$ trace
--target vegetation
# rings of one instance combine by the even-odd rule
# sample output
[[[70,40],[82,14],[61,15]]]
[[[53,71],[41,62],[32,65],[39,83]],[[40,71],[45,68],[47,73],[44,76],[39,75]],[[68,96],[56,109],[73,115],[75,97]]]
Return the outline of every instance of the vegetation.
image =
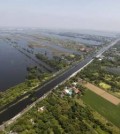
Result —
[[[108,122],[106,122],[106,124],[95,117],[93,113],[93,110],[87,106],[82,104],[80,98],[81,94],[75,95],[70,96],[66,95],[63,97],[61,97],[61,93],[62,93],[65,86],[69,86],[69,81],[64,84],[60,86],[56,89],[43,100],[35,105],[35,106],[14,123],[7,127],[6,131],[8,132],[13,131],[11,132],[16,132],[19,134],[46,134],[81,134],[94,134],[98,133],[111,134],[113,133],[113,125],[112,125]],[[84,92],[83,95],[85,93],[85,89],[80,85],[76,85],[81,88]],[[114,132],[117,134],[120,132],[116,131]],[[106,125],[109,124],[111,125]]]
[[[72,82],[77,81],[79,81],[79,73],[77,76],[72,78],[64,84],[63,84],[56,89],[43,100],[35,105],[31,110],[30,110],[14,123],[7,127],[6,131],[8,132],[13,131],[11,132],[16,132],[19,134],[50,134],[66,134],[68,133],[73,134],[78,134],[82,133],[87,134],[94,134],[98,133],[111,134],[119,134],[119,130],[118,129],[114,129],[114,125],[112,124],[113,123],[117,126],[119,127],[119,122],[120,118],[119,117],[120,107],[115,106],[110,103],[102,98],[93,93],[88,90],[85,89],[82,85],[78,84],[75,86],[80,90],[80,94],[72,94],[71,98],[69,95],[65,95],[62,97],[61,95],[65,87],[66,86],[70,87]],[[98,112],[110,121],[112,122],[112,123],[102,121],[97,118],[94,114],[93,110],[89,107],[87,105],[88,105]],[[37,72],[36,68],[32,68],[28,68],[29,73],[34,74]],[[30,81],[34,77],[28,77]],[[87,104],[86,106],[81,100],[81,99]],[[39,109],[44,108],[41,110]]]
[[[50,59],[45,55],[39,53],[35,55],[37,56],[36,57],[40,60],[41,60],[47,64],[49,65],[56,70],[60,70],[69,66],[70,65],[74,64],[72,63],[76,63],[76,62],[81,60],[81,56],[79,55],[73,54],[65,56],[64,54],[62,55],[60,56],[62,57],[55,56],[54,55],[52,59]]]
[[[117,94],[117,97],[120,97],[119,95],[120,91],[120,78],[119,74],[120,70],[120,60],[119,56],[120,48],[120,42],[117,43],[117,44],[108,51],[104,53],[104,55],[99,58],[97,58],[88,66],[83,70],[80,73],[80,77],[86,80],[86,81],[93,82],[91,83],[95,84],[101,88],[105,89],[105,90],[109,91],[115,95]],[[117,70],[117,74],[116,72]]]
[[[36,54],[36,56],[38,59],[43,61],[52,67],[57,70],[59,70],[67,66],[67,63],[65,61],[58,57],[54,57],[54,59],[49,60],[47,57],[39,53],[40,54]]]
[[[35,87],[39,85],[39,81],[36,79],[32,80],[30,80],[20,84],[5,91],[0,93],[0,108],[1,108],[10,103],[14,101],[19,97],[28,92],[32,91]]]
[[[92,63],[83,70],[80,72],[80,76],[81,78],[86,80],[87,81],[91,82],[104,89],[106,89],[113,92],[120,92],[120,85],[119,80],[120,82],[120,76],[116,74],[111,73],[107,71],[106,72],[106,68],[109,64],[109,61],[107,65],[107,60],[103,59],[105,60],[100,61],[96,59],[96,61],[95,59],[93,63]]]
[[[103,98],[101,97],[89,90],[88,89],[83,97],[82,95],[82,100],[88,105],[92,107],[94,110],[98,112],[106,118],[117,126],[120,127],[120,115],[119,117],[120,110],[120,106],[116,106],[109,102]]]
[[[26,79],[26,81],[9,89],[3,92],[0,92],[0,109],[4,107],[5,106],[10,104],[11,106],[11,103],[16,103],[16,101],[19,101],[19,98],[22,99],[21,97],[24,96],[22,97],[26,97],[23,95],[27,95],[26,96],[32,93],[32,91],[36,89],[36,87],[40,86],[41,85],[47,80],[52,77],[51,76],[51,75],[47,73],[40,73],[37,67],[36,66],[34,67],[28,67],[27,69],[28,73]]]
[[[119,83],[120,77],[114,73],[110,73],[105,69],[112,64],[113,67],[113,62],[109,61],[105,59],[100,62],[97,58],[96,60],[75,77],[71,79],[64,84],[63,84],[56,89],[43,100],[35,105],[35,106],[15,122],[6,128],[6,133],[14,132],[20,134],[81,134],[97,134],[95,133],[104,134],[119,134],[120,132],[118,129],[114,129],[114,124],[120,128],[120,119],[119,115],[120,111],[120,106],[115,106],[110,103],[94,93],[90,91],[85,89],[82,85],[78,84],[75,86],[80,90],[79,94],[75,93],[71,95],[65,94],[63,91],[65,86],[70,87],[72,82],[78,81],[79,76],[85,80],[90,81],[99,86],[103,88],[114,92],[118,92],[120,87]],[[41,73],[37,67],[27,67],[28,74],[25,83],[23,83],[6,91],[6,92],[0,94],[0,105],[1,107],[14,101],[19,96],[30,92],[43,82],[49,79],[51,75],[46,73]],[[54,59],[49,59],[45,56],[41,54],[36,54],[36,57],[41,60],[48,64],[57,70],[64,68],[75,61],[79,60],[79,55],[72,55],[60,58],[55,56]],[[100,119],[94,114],[94,110],[98,112],[113,123],[107,121],[105,122]],[[2,134],[5,132],[0,132]]]

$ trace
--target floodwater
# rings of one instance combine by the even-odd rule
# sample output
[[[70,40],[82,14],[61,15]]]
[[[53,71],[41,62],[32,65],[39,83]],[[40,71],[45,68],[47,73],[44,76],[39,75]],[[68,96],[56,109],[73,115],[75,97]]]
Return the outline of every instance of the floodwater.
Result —
[[[108,46],[106,46],[102,48],[97,52],[99,53],[93,53],[91,56],[87,57],[82,61],[75,66],[74,66],[68,70],[64,72],[64,73],[57,77],[53,80],[41,87],[39,87],[37,91],[32,94],[33,95],[26,98],[21,101],[20,101],[14,105],[13,105],[6,110],[1,113],[0,114],[0,126],[3,122],[7,121],[15,116],[19,113],[29,105],[33,103],[33,101],[36,101],[31,98],[35,97],[37,99],[41,97],[51,90],[59,84],[63,82],[64,80],[68,79],[71,75],[75,73],[89,63],[90,63],[90,61],[94,59],[94,57],[98,56],[98,55],[107,50],[115,44],[116,43],[113,43]]]
[[[28,45],[30,41],[34,41],[38,42],[37,39],[35,39],[26,34],[26,38],[24,38],[25,36],[21,34],[16,34],[10,33],[6,34],[2,33],[4,34],[0,34],[0,91],[4,91],[11,87],[16,85],[20,83],[25,81],[27,73],[27,72],[26,68],[29,66],[35,66],[37,65],[41,71],[42,72],[54,72],[53,68],[46,64],[42,61],[38,60],[35,56],[36,53],[39,53],[44,54],[46,51],[48,56],[48,57],[52,57],[52,53],[51,53],[50,49],[44,48],[39,48],[31,49]],[[75,53],[75,51],[70,50],[57,46],[54,44],[52,45],[48,43],[44,42],[47,45],[45,46],[50,46],[58,50],[65,51],[63,52]],[[33,51],[33,53],[27,52],[27,50],[32,51]]]
[[[3,91],[7,90],[7,89],[20,83],[25,81],[26,76],[27,74],[27,70],[25,69],[29,66],[36,66],[36,65],[40,68],[41,72],[45,72],[47,71],[54,72],[53,68],[52,68],[48,65],[42,61],[36,59],[35,54],[38,53],[44,54],[46,51],[49,58],[52,58],[52,50],[48,48],[50,47],[58,51],[62,51],[66,53],[75,54],[79,54],[79,55],[83,54],[74,50],[64,48],[64,47],[45,41],[38,39],[35,38],[34,35],[38,35],[40,34],[44,35],[43,36],[60,38],[60,39],[64,40],[68,39],[77,41],[77,40],[84,43],[96,44],[97,45],[101,43],[99,42],[98,42],[87,40],[84,39],[71,37],[61,36],[57,34],[41,33],[38,30],[38,34],[37,33],[37,31],[32,32],[24,31],[1,31],[0,34],[0,92]],[[42,43],[47,47],[30,49],[29,45],[30,42]],[[30,52],[33,51],[33,53]]]
[[[75,37],[77,36],[72,37],[72,35],[70,38],[70,36],[53,33],[49,33],[45,32],[43,33],[44,35],[50,37],[48,36],[52,36],[56,38],[62,39],[65,40],[63,39],[67,40],[71,40],[75,41],[88,45],[96,45],[94,46],[98,45],[102,45],[103,42],[101,41],[92,40],[91,38],[91,40],[84,37]]]
[[[25,80],[27,73],[26,67],[34,65],[34,62],[33,62],[26,57],[15,49],[15,48],[11,46],[6,42],[4,40],[0,39],[0,91],[4,91],[6,89],[22,82]]]

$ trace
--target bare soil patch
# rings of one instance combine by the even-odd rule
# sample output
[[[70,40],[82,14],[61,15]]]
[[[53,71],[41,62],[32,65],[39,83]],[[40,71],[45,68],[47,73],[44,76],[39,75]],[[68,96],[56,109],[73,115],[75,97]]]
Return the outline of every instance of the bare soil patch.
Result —
[[[100,88],[88,82],[85,84],[84,85],[84,86],[95,93],[99,95],[110,102],[115,105],[119,105],[120,103],[120,99],[112,95]]]

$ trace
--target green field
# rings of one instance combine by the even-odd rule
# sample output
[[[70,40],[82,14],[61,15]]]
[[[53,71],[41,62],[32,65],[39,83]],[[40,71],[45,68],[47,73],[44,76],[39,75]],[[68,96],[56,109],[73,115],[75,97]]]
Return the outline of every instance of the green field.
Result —
[[[89,90],[87,90],[85,94],[82,98],[82,99],[86,104],[90,106],[103,116],[114,124],[118,127],[120,128],[120,105],[118,106],[116,106],[104,99],[96,94]]]

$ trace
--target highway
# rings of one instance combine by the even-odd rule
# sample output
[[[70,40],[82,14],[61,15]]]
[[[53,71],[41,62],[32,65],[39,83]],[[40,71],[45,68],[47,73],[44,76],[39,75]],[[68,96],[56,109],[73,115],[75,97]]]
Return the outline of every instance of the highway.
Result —
[[[116,44],[119,40],[120,39],[118,39],[114,41],[108,45],[102,48],[96,53],[93,54],[82,61],[65,72],[49,82],[43,86],[38,88],[38,89],[32,96],[31,98],[31,96],[27,98],[25,98],[25,99],[10,107],[6,110],[4,112],[0,113],[0,125],[1,125],[5,122],[15,117],[15,116],[21,114],[19,113],[23,111],[23,110],[34,102],[32,98],[32,97],[36,97],[38,99],[43,96],[57,86],[66,80],[73,76],[86,66],[92,62],[95,57],[99,57],[101,55],[111,47]]]

